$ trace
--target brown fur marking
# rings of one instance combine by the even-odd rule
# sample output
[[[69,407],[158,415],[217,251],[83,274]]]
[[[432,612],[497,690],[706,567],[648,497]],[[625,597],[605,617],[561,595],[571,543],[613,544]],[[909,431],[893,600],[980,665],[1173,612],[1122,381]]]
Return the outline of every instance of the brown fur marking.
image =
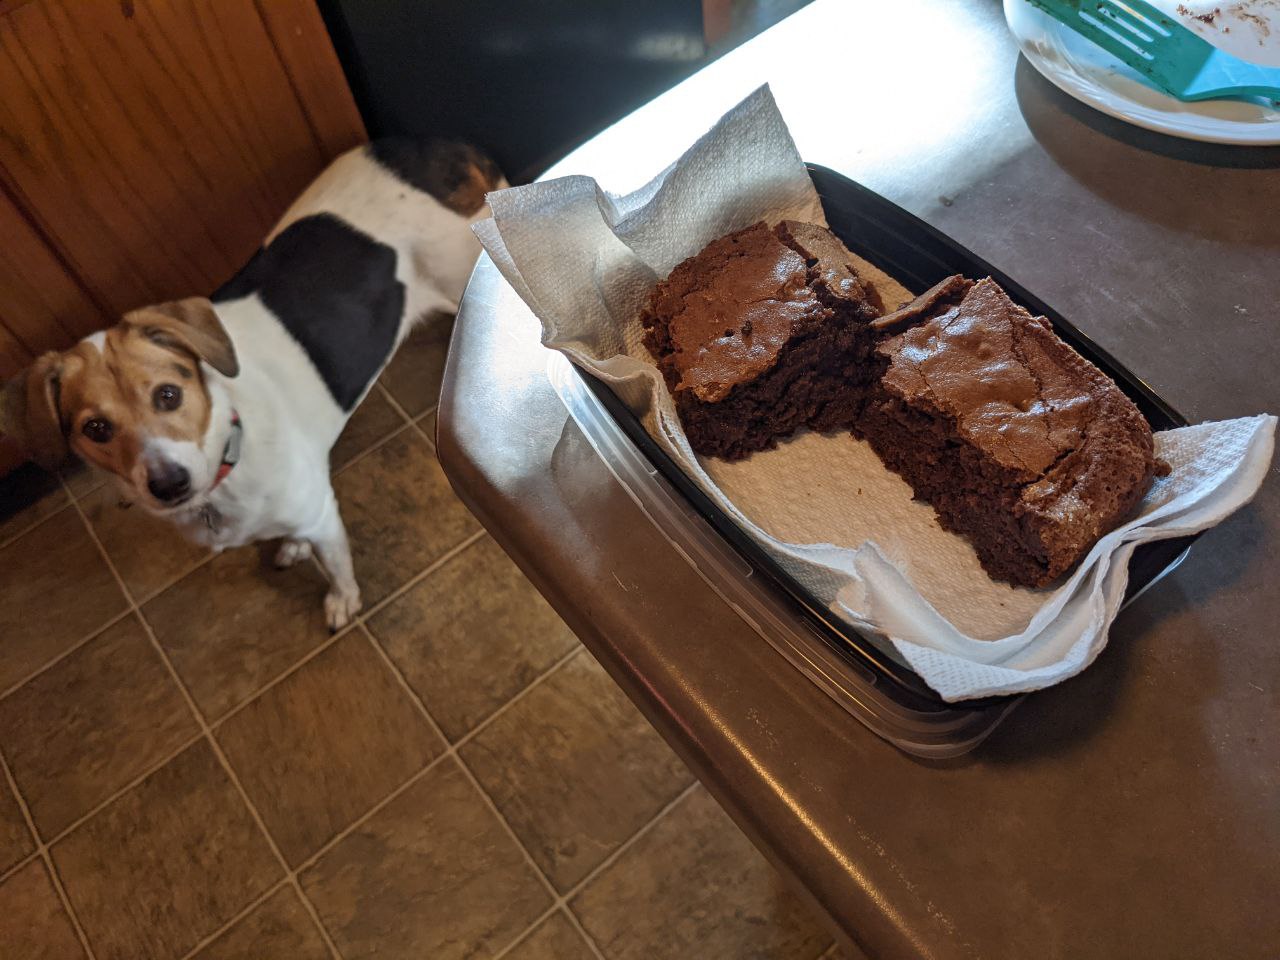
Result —
[[[157,437],[200,443],[208,429],[212,407],[203,376],[177,384],[183,388],[183,403],[175,410],[167,412],[156,411],[151,397],[156,387],[182,379],[176,376],[173,350],[152,341],[138,325],[123,323],[106,331],[101,354],[92,343],[82,342],[64,353],[60,408],[71,449],[84,460],[134,483],[140,479],[139,460],[146,439]],[[96,418],[104,418],[114,425],[114,437],[101,445],[87,438],[82,431],[86,421]]]

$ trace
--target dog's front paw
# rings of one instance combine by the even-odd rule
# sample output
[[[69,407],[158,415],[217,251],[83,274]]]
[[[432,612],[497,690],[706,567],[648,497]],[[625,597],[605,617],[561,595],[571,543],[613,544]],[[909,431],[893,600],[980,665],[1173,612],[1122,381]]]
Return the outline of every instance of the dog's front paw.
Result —
[[[329,592],[324,599],[324,606],[327,624],[331,632],[335,632],[347,626],[360,610],[362,606],[362,600],[358,589],[343,591],[334,590]]]
[[[301,561],[308,559],[312,556],[312,546],[309,541],[297,539],[285,539],[281,543],[274,560],[274,564],[277,569],[286,569]]]

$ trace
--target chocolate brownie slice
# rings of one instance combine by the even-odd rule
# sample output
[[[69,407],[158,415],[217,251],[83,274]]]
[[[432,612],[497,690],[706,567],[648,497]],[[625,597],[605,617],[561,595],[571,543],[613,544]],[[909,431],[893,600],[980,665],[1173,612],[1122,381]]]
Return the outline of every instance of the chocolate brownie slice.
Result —
[[[766,448],[805,425],[824,430],[851,426],[869,387],[868,355],[875,339],[868,323],[881,313],[875,291],[858,277],[851,254],[828,229],[789,220],[771,230],[763,221],[714,241],[695,256],[679,264],[651,296],[641,318],[646,331],[644,341],[664,375],[692,448],[700,453],[734,460]]]
[[[872,325],[888,335],[873,351],[878,380],[853,429],[868,440],[884,462],[908,481],[917,497],[932,504],[943,527],[967,536],[986,571],[994,578],[1032,587],[1046,586],[1072,566],[1106,533],[1129,515],[1149,488],[1155,467],[1151,429],[1133,403],[1107,377],[1058,338],[1045,318],[1030,316],[989,279],[976,282],[953,276]]]

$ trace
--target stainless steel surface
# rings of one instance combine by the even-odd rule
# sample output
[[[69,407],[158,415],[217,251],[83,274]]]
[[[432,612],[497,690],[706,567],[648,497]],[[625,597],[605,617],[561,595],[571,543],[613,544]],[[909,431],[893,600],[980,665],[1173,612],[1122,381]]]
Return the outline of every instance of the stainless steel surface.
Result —
[[[755,841],[867,955],[879,957],[1272,957],[1280,944],[1280,692],[1278,549],[1280,486],[1272,475],[1254,503],[1202,538],[1186,563],[1124,611],[1100,660],[1074,681],[1030,697],[975,755],[945,764],[913,761],[861,728],[737,619],[648,523],[589,448],[548,383],[535,320],[487,261],[482,259],[460,313],[441,402],[439,453],[455,488]],[[671,161],[726,108],[768,80],[806,159],[833,167],[900,203],[1004,269],[1057,308],[1194,421],[1280,409],[1275,312],[1280,296],[1280,151],[1188,144],[1125,127],[1067,99],[1018,59],[995,2],[821,0],[603,133],[562,162],[553,173],[591,173],[612,191],[632,189]]]

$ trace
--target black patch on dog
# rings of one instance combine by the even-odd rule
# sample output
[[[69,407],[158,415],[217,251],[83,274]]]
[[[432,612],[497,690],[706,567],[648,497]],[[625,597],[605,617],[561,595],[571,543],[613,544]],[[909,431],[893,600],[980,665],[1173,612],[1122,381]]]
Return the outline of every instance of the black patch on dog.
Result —
[[[404,310],[405,287],[395,276],[397,255],[391,247],[374,240],[331,214],[318,214],[295,221],[255,255],[237,275],[213,294],[213,302],[229,301],[256,293],[310,357],[338,406],[349,412],[392,353]]]
[[[496,164],[477,148],[463,142],[437,139],[421,140],[405,137],[386,137],[371,142],[366,149],[371,158],[406,184],[430,195],[442,204],[460,213],[468,215],[478,210],[484,203],[484,193],[496,186],[501,176]]]

